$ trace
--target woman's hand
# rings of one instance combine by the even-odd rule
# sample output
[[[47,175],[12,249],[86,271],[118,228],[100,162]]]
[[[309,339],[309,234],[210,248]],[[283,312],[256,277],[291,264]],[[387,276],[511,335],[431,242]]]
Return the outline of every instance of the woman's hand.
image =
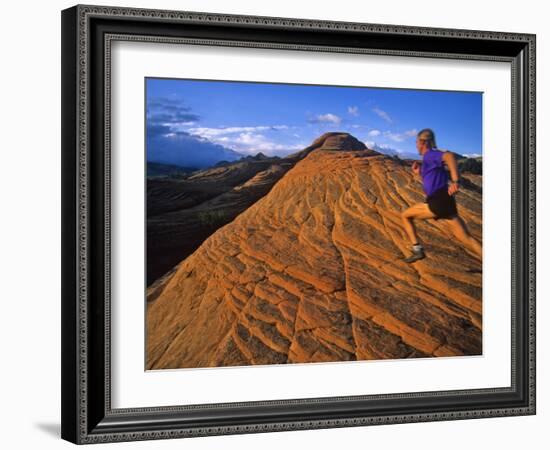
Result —
[[[416,161],[414,161],[412,165],[412,170],[415,175],[419,175],[420,173],[420,164]]]
[[[451,181],[448,188],[448,193],[451,197],[459,191],[459,183],[457,182]]]

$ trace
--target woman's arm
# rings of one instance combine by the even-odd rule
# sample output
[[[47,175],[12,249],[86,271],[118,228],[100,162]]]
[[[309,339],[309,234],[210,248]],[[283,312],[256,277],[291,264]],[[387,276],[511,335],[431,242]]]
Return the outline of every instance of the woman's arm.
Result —
[[[417,161],[414,161],[411,167],[412,171],[415,176],[420,177],[420,173],[421,163]]]
[[[457,192],[459,188],[459,184],[460,176],[458,166],[455,157],[453,153],[449,151],[445,151],[442,156],[442,159],[449,169],[451,177],[451,183],[448,191],[449,195],[453,195]]]

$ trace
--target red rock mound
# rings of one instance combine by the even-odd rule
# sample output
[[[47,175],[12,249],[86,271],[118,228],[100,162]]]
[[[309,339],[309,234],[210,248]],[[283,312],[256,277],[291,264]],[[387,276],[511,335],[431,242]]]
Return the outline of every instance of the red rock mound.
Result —
[[[315,142],[306,156],[284,175],[265,196],[205,240],[198,249],[179,264],[149,295],[146,319],[147,332],[146,367],[150,369],[421,357],[481,354],[481,264],[452,239],[439,221],[418,222],[418,230],[429,257],[410,266],[400,261],[409,245],[401,225],[400,212],[408,206],[423,200],[421,186],[413,177],[406,163],[367,149],[353,137],[342,133],[328,133]],[[470,186],[457,194],[458,209],[476,238],[481,239],[481,197],[479,177],[474,177]]]

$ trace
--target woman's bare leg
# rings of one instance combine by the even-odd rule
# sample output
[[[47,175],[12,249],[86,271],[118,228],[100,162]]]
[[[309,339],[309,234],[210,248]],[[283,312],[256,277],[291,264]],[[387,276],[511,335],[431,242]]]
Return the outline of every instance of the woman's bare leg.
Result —
[[[460,216],[457,216],[452,219],[445,220],[455,237],[466,246],[476,254],[481,261],[482,258],[482,247],[480,243],[471,235],[464,221]]]
[[[412,244],[418,243],[418,237],[414,223],[414,219],[428,219],[436,217],[429,209],[427,203],[418,203],[405,210],[402,214],[403,225],[407,235]]]

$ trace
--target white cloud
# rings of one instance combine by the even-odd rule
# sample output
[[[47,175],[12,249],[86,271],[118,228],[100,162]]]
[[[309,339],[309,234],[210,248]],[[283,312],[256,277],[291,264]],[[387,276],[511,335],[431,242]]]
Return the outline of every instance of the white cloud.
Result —
[[[188,127],[191,126],[196,125],[196,121],[184,121],[180,122],[165,122],[159,123],[162,125],[170,128],[170,130],[174,132],[183,131]]]
[[[359,116],[359,108],[356,106],[348,106],[347,110],[350,115],[355,116]]]
[[[341,123],[342,119],[338,116],[334,114],[330,113],[325,113],[327,114],[321,114],[317,115],[313,118],[308,119],[308,122],[313,123],[330,123],[335,124],[337,125]]]
[[[373,149],[376,144],[374,141],[366,140],[362,140],[362,141],[369,149]]]
[[[266,137],[261,131],[288,129],[289,127],[285,125],[277,126],[234,127],[209,128],[205,127],[190,128],[185,131],[198,137],[233,149],[238,152],[246,155],[261,152],[271,156],[277,154],[282,154],[305,148],[304,144],[283,144],[275,142]]]
[[[384,131],[383,136],[395,142],[402,142],[404,141],[406,137],[402,134],[398,133],[394,133],[389,131]]]
[[[270,140],[263,135],[249,132],[241,133],[233,139],[228,141],[227,145],[230,146],[239,152],[247,154],[255,154],[260,151],[268,155],[272,155],[283,152],[303,149],[305,146],[301,144],[295,144],[287,145],[274,142]]]
[[[396,148],[390,145],[382,143],[380,144],[375,141],[368,140],[363,141],[368,148],[388,155],[407,154],[407,152],[399,148]]]
[[[392,123],[393,121],[389,114],[383,110],[377,107],[376,107],[371,110],[384,120],[389,123]]]
[[[389,131],[385,131],[383,132],[383,136],[395,142],[402,142],[411,137],[413,137],[417,135],[417,131],[416,129],[412,129],[406,131],[402,133],[398,133]]]
[[[240,133],[247,132],[255,132],[273,130],[281,130],[290,128],[286,125],[275,125],[271,126],[258,126],[236,127],[221,127],[215,128],[201,127],[189,128],[185,130],[192,134],[196,134],[203,137],[210,139],[218,136],[222,136],[230,134]]]
[[[381,133],[381,131],[376,129],[371,130],[368,134],[369,136],[374,137],[379,136]]]

